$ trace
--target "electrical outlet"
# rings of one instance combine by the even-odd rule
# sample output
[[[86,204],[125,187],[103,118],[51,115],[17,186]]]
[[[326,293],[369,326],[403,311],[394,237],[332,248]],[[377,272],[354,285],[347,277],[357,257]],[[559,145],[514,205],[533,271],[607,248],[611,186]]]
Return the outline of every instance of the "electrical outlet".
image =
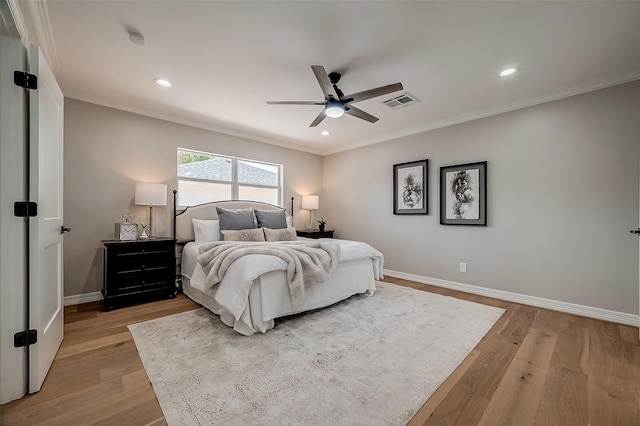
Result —
[[[460,272],[465,273],[467,272],[467,264],[462,262],[459,264],[459,268]]]

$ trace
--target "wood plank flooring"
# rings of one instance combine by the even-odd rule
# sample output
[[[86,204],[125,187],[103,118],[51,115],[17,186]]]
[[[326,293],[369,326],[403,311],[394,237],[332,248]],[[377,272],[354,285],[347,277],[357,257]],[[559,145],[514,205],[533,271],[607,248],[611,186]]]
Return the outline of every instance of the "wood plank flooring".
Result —
[[[458,368],[425,403],[412,419],[409,425],[545,425],[638,426],[640,422],[640,346],[637,328],[532,307],[388,277],[387,282],[503,308],[507,311]],[[177,298],[102,313],[99,302],[65,308],[65,338],[41,391],[0,407],[0,425],[135,425],[158,426],[166,422],[126,325],[197,308],[196,304],[181,295]]]

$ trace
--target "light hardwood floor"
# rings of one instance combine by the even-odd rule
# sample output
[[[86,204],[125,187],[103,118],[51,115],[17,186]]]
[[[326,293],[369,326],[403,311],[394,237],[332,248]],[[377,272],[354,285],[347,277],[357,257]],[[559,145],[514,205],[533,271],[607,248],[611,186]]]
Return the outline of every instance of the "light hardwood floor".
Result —
[[[505,308],[506,312],[466,359],[421,408],[409,425],[545,425],[638,426],[640,422],[640,347],[637,328],[512,303],[397,279],[389,278],[388,282],[485,304]],[[0,407],[1,425],[79,425],[90,424],[113,425],[164,425],[165,421],[128,329],[129,324],[197,308],[198,306],[183,296],[176,298],[102,313],[98,302],[65,309],[65,338],[41,391]]]

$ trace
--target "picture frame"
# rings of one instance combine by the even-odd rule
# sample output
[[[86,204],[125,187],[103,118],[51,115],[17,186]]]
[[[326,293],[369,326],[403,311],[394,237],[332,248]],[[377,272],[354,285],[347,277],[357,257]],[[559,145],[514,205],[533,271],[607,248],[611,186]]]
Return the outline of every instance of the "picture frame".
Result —
[[[440,167],[440,224],[445,225],[464,225],[487,226],[487,161]]]
[[[393,215],[409,215],[428,214],[428,159],[421,160],[403,163],[393,165]]]

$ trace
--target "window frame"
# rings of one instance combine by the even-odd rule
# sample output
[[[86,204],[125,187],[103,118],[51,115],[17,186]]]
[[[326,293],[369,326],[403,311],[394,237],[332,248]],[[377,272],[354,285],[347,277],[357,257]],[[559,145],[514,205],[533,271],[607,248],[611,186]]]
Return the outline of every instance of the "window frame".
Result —
[[[283,207],[283,199],[284,185],[283,181],[284,165],[282,164],[225,155],[178,147],[176,148],[176,156],[180,151],[211,156],[214,157],[223,158],[231,160],[231,179],[230,181],[178,176],[178,165],[176,157],[176,181],[178,189],[181,181],[199,182],[217,184],[231,185],[231,196],[230,200],[239,200],[240,187],[260,188],[273,189],[277,189],[277,207]],[[276,186],[246,183],[238,181],[238,162],[242,161],[277,167],[278,185]],[[178,191],[177,198],[177,207],[181,209],[189,207],[180,203],[180,194]],[[208,201],[212,203],[217,201]]]

